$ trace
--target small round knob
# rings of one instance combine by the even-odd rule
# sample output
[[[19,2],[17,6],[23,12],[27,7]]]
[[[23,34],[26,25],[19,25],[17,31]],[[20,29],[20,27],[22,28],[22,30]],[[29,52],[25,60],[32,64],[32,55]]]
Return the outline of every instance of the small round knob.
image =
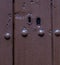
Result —
[[[54,30],[56,31],[54,32],[56,36],[60,36],[60,30],[56,29],[58,30]]]
[[[6,40],[9,40],[11,36],[10,33],[6,33],[4,37],[5,37]]]
[[[44,30],[39,30],[38,33],[39,36],[43,37],[44,35]]]
[[[28,30],[25,28],[23,28],[21,32],[22,36],[25,37],[28,35]]]

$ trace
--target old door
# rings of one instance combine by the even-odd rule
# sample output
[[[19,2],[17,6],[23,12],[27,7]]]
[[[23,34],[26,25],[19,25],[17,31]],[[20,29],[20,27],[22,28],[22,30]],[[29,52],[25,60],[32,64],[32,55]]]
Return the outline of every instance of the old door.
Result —
[[[12,65],[12,0],[0,0],[0,65]]]
[[[14,22],[15,26],[14,29],[15,27],[14,34],[14,64],[17,65],[52,65],[52,54],[51,50],[52,51],[51,45],[52,45],[50,29],[51,31],[51,11],[50,2],[51,4],[50,0],[15,0],[15,5],[14,3],[15,9],[15,17]]]
[[[60,65],[60,0],[53,0],[53,56],[54,54],[53,59],[54,57],[53,61],[53,64],[56,65]]]

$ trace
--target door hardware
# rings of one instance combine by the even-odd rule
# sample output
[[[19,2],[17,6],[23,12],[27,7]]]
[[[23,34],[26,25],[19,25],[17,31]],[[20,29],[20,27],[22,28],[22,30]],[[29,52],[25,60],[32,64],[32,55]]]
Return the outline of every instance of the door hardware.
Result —
[[[39,17],[37,17],[36,21],[36,25],[41,25],[41,18]]]
[[[28,16],[28,25],[31,25],[31,16]]]
[[[42,37],[44,36],[45,32],[45,31],[41,29],[38,31],[38,35]]]
[[[27,37],[28,35],[28,30],[25,28],[23,28],[21,32],[21,34],[23,37]]]
[[[8,40],[10,39],[11,35],[10,33],[6,33],[4,36],[5,39]]]
[[[56,29],[58,30],[55,30],[54,32],[56,36],[60,36],[60,30]]]

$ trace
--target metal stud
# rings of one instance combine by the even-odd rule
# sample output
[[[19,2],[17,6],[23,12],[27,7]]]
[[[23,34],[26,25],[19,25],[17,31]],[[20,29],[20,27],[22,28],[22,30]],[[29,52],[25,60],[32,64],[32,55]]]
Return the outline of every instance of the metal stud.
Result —
[[[56,36],[60,36],[60,30],[56,29],[58,30],[55,30],[54,32]]]
[[[10,33],[6,33],[4,36],[5,39],[8,40],[9,40],[11,36]]]
[[[25,28],[23,28],[21,32],[21,35],[24,37],[28,36],[28,30]]]
[[[40,29],[38,32],[38,35],[42,37],[43,37],[45,33],[44,30]]]

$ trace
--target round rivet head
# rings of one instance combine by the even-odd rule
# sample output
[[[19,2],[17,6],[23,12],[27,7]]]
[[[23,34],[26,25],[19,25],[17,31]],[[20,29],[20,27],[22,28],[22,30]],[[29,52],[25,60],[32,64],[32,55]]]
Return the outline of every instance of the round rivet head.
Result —
[[[60,36],[60,30],[56,29],[58,30],[55,30],[54,32],[56,36]]]
[[[5,39],[8,40],[9,40],[11,36],[10,33],[6,33],[4,36]]]
[[[45,33],[44,30],[39,30],[38,33],[39,36],[43,37]]]
[[[23,37],[27,37],[28,35],[28,30],[25,28],[23,28],[21,32],[21,34]]]

